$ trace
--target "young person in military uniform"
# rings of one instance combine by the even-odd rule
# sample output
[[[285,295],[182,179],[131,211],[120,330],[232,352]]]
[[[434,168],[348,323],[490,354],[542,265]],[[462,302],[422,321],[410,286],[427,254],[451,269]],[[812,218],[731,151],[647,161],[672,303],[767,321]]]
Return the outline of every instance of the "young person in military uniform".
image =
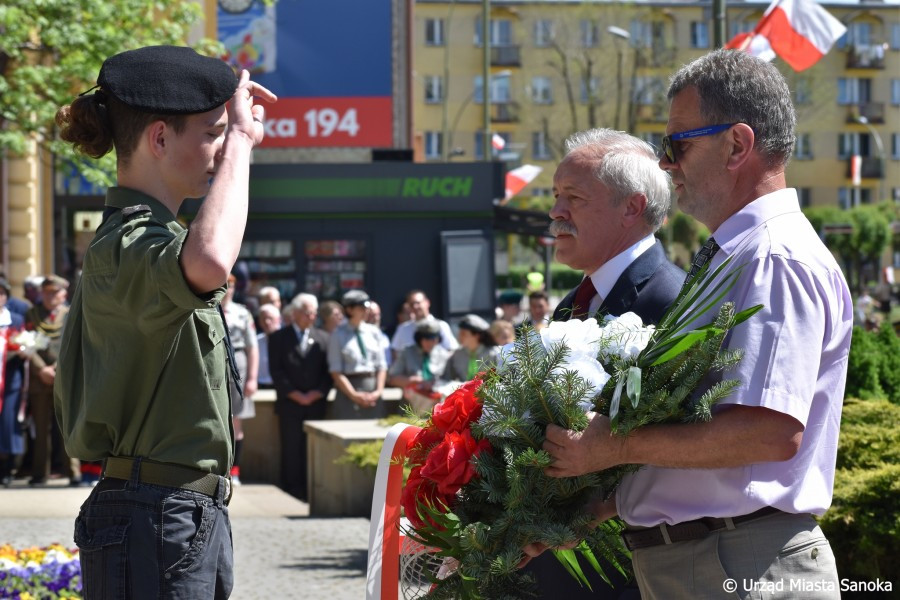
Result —
[[[54,399],[68,453],[85,460],[105,460],[103,478],[83,505],[75,524],[75,541],[80,549],[84,598],[228,598],[233,585],[233,553],[227,509],[231,486],[227,476],[234,456],[230,395],[240,387],[220,306],[227,277],[237,257],[247,219],[250,151],[264,138],[264,110],[253,97],[274,101],[272,93],[251,81],[245,70],[238,79],[227,64],[184,47],[156,46],[123,52],[104,61],[95,93],[83,94],[56,114],[62,138],[95,159],[116,148],[118,185],[107,190],[105,218],[84,258],[83,275],[73,297],[58,365]],[[175,218],[184,199],[206,197],[188,231]]]

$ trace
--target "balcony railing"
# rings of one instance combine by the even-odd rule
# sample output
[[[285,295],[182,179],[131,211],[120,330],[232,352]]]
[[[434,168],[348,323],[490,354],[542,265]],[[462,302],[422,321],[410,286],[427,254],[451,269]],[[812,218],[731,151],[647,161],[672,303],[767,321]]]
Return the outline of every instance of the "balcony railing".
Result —
[[[652,47],[648,48],[638,48],[635,55],[636,65],[639,68],[648,68],[673,67],[675,63],[676,51],[675,47]]]
[[[855,123],[859,122],[859,117],[863,117],[871,124],[879,124],[884,123],[885,115],[885,104],[880,102],[865,102],[849,106],[846,123]]]
[[[513,66],[517,67],[521,66],[520,46],[516,45],[511,45],[507,46],[491,46],[491,66]]]
[[[510,101],[508,102],[498,102],[492,103],[491,110],[491,121],[495,123],[515,123],[519,121],[519,103]]]
[[[846,68],[863,69],[884,69],[884,46],[880,44],[876,45],[870,45],[856,44],[848,47],[847,54]]]
[[[862,157],[861,164],[861,178],[881,179],[883,176],[883,167],[881,159],[878,157]],[[847,160],[846,178],[852,178],[852,158]]]

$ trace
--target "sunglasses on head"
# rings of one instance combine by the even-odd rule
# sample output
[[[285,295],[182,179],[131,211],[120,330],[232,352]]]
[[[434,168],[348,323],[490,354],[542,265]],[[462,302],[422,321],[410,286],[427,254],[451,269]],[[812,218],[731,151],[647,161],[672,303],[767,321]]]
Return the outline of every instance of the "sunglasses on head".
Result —
[[[674,164],[677,160],[675,149],[673,142],[681,140],[712,135],[725,130],[737,124],[736,122],[729,124],[723,124],[713,125],[667,135],[662,138],[662,152],[669,162]]]

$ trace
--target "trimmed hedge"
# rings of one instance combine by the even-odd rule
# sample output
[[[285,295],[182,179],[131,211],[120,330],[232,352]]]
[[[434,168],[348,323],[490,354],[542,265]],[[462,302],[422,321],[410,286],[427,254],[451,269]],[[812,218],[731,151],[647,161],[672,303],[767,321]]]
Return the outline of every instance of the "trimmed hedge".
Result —
[[[831,507],[820,520],[820,524],[831,544],[836,557],[839,576],[854,581],[892,580],[900,571],[900,406],[883,400],[863,400],[847,399],[844,405],[833,500]]]
[[[884,323],[878,331],[870,332],[860,327],[854,327],[849,357],[847,383],[844,396],[865,399],[874,399],[885,398],[894,403],[900,404],[900,340],[890,323]]]
[[[583,276],[582,271],[577,271],[560,264],[551,264],[551,271],[552,280],[551,285],[554,290],[569,290],[579,285]],[[497,274],[495,278],[498,290],[511,289],[525,290],[527,282],[526,276],[532,269],[526,266],[516,265],[509,267],[509,274]]]

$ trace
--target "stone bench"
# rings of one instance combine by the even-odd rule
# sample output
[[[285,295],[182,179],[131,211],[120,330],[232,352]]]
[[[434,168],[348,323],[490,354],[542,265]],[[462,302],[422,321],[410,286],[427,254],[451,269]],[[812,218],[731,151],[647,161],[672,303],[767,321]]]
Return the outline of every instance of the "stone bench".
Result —
[[[280,476],[280,435],[277,416],[274,410],[276,395],[275,390],[265,389],[257,392],[253,397],[256,414],[254,418],[244,420],[242,424],[245,435],[241,460],[241,479],[248,482],[279,484]],[[386,388],[382,397],[385,402],[390,402],[394,406],[389,412],[398,413],[403,390],[396,388]],[[334,401],[335,393],[333,389],[328,397],[328,401]],[[335,467],[348,467],[351,465],[335,465]]]

